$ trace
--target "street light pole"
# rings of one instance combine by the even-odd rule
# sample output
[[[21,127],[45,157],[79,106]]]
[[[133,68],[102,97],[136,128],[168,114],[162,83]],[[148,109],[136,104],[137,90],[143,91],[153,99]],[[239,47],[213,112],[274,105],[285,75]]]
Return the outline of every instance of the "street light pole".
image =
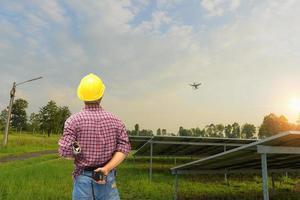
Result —
[[[15,96],[16,88],[16,86],[29,82],[37,80],[42,78],[43,77],[40,77],[32,79],[22,82],[21,82],[17,84],[14,81],[13,86],[10,92],[10,102],[8,108],[8,112],[6,124],[5,129],[3,141],[3,146],[4,148],[7,144],[8,138],[8,132],[10,123],[11,115],[12,108]]]
[[[10,92],[10,101],[8,109],[7,121],[6,122],[5,131],[3,141],[3,147],[5,147],[7,143],[8,137],[9,123],[10,125],[11,112],[14,99],[15,95],[16,88],[16,84],[14,81],[13,86]]]

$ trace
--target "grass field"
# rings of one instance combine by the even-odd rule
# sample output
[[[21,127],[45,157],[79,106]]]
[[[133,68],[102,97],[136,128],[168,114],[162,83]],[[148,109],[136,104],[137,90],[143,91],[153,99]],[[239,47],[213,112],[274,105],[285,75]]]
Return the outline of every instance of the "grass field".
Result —
[[[47,155],[38,158],[34,158],[23,161],[16,161],[8,163],[0,164],[0,199],[3,200],[34,200],[38,199],[49,200],[70,199],[72,190],[72,181],[71,174],[73,167],[72,161],[60,159],[57,155]],[[174,178],[170,173],[170,169],[173,165],[173,160],[166,158],[155,158],[153,168],[153,179],[152,183],[149,182],[148,173],[148,158],[143,158],[134,160],[131,156],[118,168],[118,174],[117,183],[121,195],[121,199],[154,200],[167,200],[172,199],[172,195]],[[229,176],[229,186],[224,183],[223,176],[200,176],[180,176],[179,181],[179,199],[232,199],[261,199],[261,180],[260,176]],[[287,178],[279,174],[276,178],[276,188],[275,195],[271,199],[300,199],[300,193],[293,190],[295,186],[300,180],[299,176],[294,175],[293,178]],[[188,160],[180,159],[177,162],[185,162]],[[45,140],[41,136],[37,140]],[[25,149],[30,149],[27,145],[27,144]],[[34,139],[26,142],[32,141],[36,142]]]
[[[13,132],[9,134],[8,143],[6,148],[1,148],[2,142],[2,136],[0,139],[1,143],[0,148],[0,159],[1,157],[10,156],[16,156],[24,153],[40,151],[44,150],[57,149],[57,145],[58,137],[60,137],[56,135],[52,135],[51,137],[44,136],[40,134],[33,135],[24,133],[22,133],[22,134]]]

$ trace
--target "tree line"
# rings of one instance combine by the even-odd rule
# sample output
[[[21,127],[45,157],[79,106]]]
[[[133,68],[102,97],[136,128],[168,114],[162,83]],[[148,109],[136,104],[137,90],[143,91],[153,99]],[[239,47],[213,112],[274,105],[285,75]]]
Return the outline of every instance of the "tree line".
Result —
[[[133,130],[128,130],[127,133],[131,135],[150,136],[156,135],[169,136],[182,136],[205,137],[233,138],[253,139],[258,138],[264,138],[286,131],[291,131],[293,130],[300,131],[300,115],[296,123],[290,123],[285,116],[282,115],[278,116],[272,113],[265,116],[261,125],[258,127],[252,124],[248,123],[241,125],[235,121],[233,124],[222,125],[224,124],[210,124],[201,129],[199,127],[188,129],[180,126],[177,133],[170,133],[165,129],[157,128],[155,135],[152,130],[144,129],[140,129],[139,124],[136,124]]]
[[[19,98],[14,101],[12,108],[12,112],[10,124],[11,128],[16,131],[29,131],[34,133],[37,132],[41,133],[45,133],[49,136],[52,134],[58,134],[62,133],[65,120],[72,114],[67,106],[58,106],[55,101],[51,100],[45,106],[41,107],[37,113],[31,113],[28,117],[26,110],[28,107],[28,103],[25,99]],[[8,109],[1,110],[0,119],[0,129],[4,131],[8,113]]]
[[[261,125],[258,127],[252,124],[248,123],[241,125],[235,121],[233,124],[210,124],[202,128],[197,127],[189,129],[180,126],[177,133],[171,133],[163,128],[158,128],[155,133],[151,130],[147,129],[140,129],[139,123],[135,125],[133,130],[127,130],[128,135],[133,135],[150,136],[155,135],[168,136],[183,136],[204,137],[237,138],[243,138],[247,139],[268,137],[284,131],[295,130],[300,131],[300,114],[297,123],[290,123],[286,117],[282,115],[278,116],[272,113],[265,116]],[[28,117],[26,110],[28,107],[28,102],[24,99],[20,98],[15,100],[12,107],[12,115],[10,125],[14,131],[25,131],[45,133],[49,136],[52,134],[58,134],[62,133],[65,120],[72,114],[67,106],[58,106],[55,101],[51,100],[45,106],[41,107],[37,113],[31,113]],[[0,130],[4,130],[8,112],[6,108],[0,112]]]

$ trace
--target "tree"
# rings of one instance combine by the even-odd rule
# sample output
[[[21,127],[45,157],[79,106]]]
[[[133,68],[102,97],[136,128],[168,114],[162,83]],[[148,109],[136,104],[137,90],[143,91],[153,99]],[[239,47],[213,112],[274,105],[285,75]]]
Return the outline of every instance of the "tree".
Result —
[[[292,124],[289,123],[286,117],[282,115],[279,117],[278,117],[274,114],[272,113],[264,117],[263,123],[261,125],[259,129],[259,137],[262,138],[271,136],[279,133],[283,131],[291,130],[293,129]]]
[[[231,138],[232,128],[233,127],[229,124],[227,125],[226,125],[224,129],[225,137],[230,138]]]
[[[288,120],[285,116],[281,115],[278,119],[279,122],[280,132],[285,131],[291,130],[291,125],[288,121]]]
[[[62,134],[64,126],[65,121],[71,116],[71,113],[68,107],[66,106],[62,106],[64,107],[59,107],[57,111],[56,123],[57,127],[56,125],[57,130],[56,128],[56,133],[60,133]]]
[[[166,136],[164,135],[167,135],[167,130],[166,129],[162,129],[162,133],[161,131],[162,135]]]
[[[224,137],[224,133],[223,133],[225,128],[223,124],[218,124],[214,127],[216,128],[216,133],[217,137]]]
[[[156,132],[156,135],[159,135],[157,136],[161,135],[161,129],[159,127]]]
[[[0,118],[0,130],[4,130],[5,128],[6,123],[7,119],[8,111],[9,110],[5,109],[1,111]]]
[[[56,103],[56,102],[52,101],[52,100],[48,102],[46,106],[42,107],[39,112],[40,129],[47,132],[47,133],[49,137],[51,133],[59,134],[57,133],[62,133],[64,126],[64,124],[67,118],[70,117],[71,113],[68,107],[66,106],[58,107]]]
[[[237,138],[241,137],[240,125],[239,124],[235,122],[236,123],[234,123],[231,125],[229,124],[224,127],[224,129],[225,137],[230,138]]]
[[[135,134],[135,135],[139,135],[139,124],[135,124],[134,128]]]
[[[196,128],[192,128],[191,131],[193,136],[200,137],[204,137],[205,135],[205,130],[204,129],[202,130],[198,127]]]
[[[178,134],[180,136],[188,136],[188,134],[189,134],[187,129],[185,129],[181,126],[180,126]]]
[[[246,138],[249,139],[253,138],[255,133],[256,133],[256,129],[255,125],[246,123],[246,124],[243,125],[242,128],[241,132],[242,138]]]
[[[40,115],[33,112],[33,114],[32,112],[29,118],[29,124],[28,126],[30,130],[34,132],[39,130],[40,126]]]
[[[178,135],[180,136],[184,136],[184,129],[181,125],[179,128]]]
[[[241,136],[240,125],[236,122],[232,124],[232,130],[231,137],[234,138],[240,138]]]
[[[58,108],[55,102],[51,100],[51,101],[48,102],[46,106],[42,107],[39,112],[41,125],[40,126],[41,130],[46,131],[48,135],[49,138],[50,136],[50,134],[55,131],[56,127],[57,118],[56,120]]]
[[[205,133],[207,137],[219,137],[217,134],[216,126],[213,124],[209,124],[211,125],[207,125],[205,129]]]
[[[141,131],[140,129],[139,135],[144,136],[153,136],[153,131],[151,130],[142,129]]]
[[[12,123],[12,127],[18,129],[26,129],[27,121],[27,117],[26,110],[28,106],[28,102],[26,100],[19,98],[20,99],[16,99],[12,106],[12,118],[11,116]]]

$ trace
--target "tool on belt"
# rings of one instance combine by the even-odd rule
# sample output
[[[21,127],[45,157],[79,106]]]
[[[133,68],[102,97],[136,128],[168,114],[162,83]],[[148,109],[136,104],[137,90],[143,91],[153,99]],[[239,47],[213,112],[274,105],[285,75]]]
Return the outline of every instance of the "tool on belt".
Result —
[[[98,172],[92,171],[92,177],[96,182],[101,181],[102,181],[106,180],[106,176],[100,171]]]
[[[73,153],[74,155],[78,155],[81,151],[81,149],[77,141],[75,141],[72,145]]]

